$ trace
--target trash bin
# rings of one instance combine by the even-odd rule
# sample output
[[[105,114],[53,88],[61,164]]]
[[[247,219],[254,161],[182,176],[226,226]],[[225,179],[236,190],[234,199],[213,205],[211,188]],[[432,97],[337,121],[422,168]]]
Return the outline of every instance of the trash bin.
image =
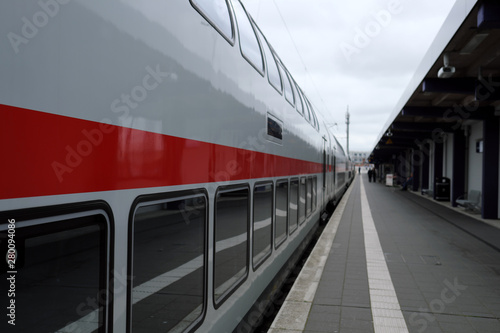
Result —
[[[434,191],[435,189],[435,199],[438,200],[449,201],[450,199],[450,179],[445,177],[439,177],[441,178],[436,178],[435,186]]]

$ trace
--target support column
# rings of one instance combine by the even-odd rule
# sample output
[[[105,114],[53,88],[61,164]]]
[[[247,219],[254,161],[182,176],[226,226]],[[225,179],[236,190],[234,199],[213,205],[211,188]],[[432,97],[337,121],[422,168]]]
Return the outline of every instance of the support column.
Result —
[[[421,184],[422,184],[421,188],[424,189],[428,189],[430,188],[429,179],[429,156],[430,148],[429,144],[425,143],[423,147],[422,166],[421,174],[422,174]]]
[[[464,194],[465,188],[465,171],[466,149],[466,138],[464,132],[460,130],[455,132],[453,138],[453,164],[452,168],[453,172],[451,183],[451,202],[453,207],[457,207],[456,199]]]
[[[435,184],[437,179],[441,178],[443,175],[443,143],[441,142],[435,142],[434,157],[434,166],[433,164],[434,172],[434,178],[432,181],[434,185],[433,190],[433,198],[436,199],[436,188]]]
[[[412,156],[412,160],[411,173],[413,178],[412,185],[412,190],[414,191],[418,191],[420,187],[420,172],[422,161],[422,152],[419,148],[419,150],[413,152]]]
[[[498,117],[491,117],[488,119],[484,120],[483,151],[483,168],[482,191],[482,213],[482,218],[489,219],[498,219],[498,187],[499,177],[498,173],[499,167],[499,135],[500,125]]]

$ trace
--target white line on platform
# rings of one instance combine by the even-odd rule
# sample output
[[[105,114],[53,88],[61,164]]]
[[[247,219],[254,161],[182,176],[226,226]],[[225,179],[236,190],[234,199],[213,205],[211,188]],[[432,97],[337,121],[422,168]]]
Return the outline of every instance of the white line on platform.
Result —
[[[375,333],[383,333],[390,332],[407,333],[408,329],[401,310],[390,275],[370,209],[364,186],[364,181],[362,177],[360,184],[361,186],[361,204],[367,267],[371,307]]]

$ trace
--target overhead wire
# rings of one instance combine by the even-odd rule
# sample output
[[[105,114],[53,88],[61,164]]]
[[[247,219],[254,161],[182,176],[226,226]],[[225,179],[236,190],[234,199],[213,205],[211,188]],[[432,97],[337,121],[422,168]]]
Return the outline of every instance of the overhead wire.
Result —
[[[280,9],[275,0],[273,0],[273,3],[277,10],[283,24],[288,34],[297,53],[301,62],[304,67],[305,72],[306,72],[310,79],[314,88],[325,108],[325,112],[328,109],[324,100],[311,74],[308,69],[296,43],[293,37],[283,16]],[[318,111],[322,113],[324,118],[326,118],[326,116],[319,108]],[[259,3],[259,8],[260,6],[260,1]]]

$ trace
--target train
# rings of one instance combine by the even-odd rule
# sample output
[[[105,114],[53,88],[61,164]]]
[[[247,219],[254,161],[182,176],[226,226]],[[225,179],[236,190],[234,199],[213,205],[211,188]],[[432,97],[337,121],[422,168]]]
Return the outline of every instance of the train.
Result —
[[[0,252],[5,254],[0,274],[3,311],[0,332],[247,332],[257,318],[265,317],[268,306],[323,218],[332,210],[354,178],[354,170],[348,156],[240,0],[143,0],[24,0],[0,3],[0,142],[3,158],[0,168]]]

